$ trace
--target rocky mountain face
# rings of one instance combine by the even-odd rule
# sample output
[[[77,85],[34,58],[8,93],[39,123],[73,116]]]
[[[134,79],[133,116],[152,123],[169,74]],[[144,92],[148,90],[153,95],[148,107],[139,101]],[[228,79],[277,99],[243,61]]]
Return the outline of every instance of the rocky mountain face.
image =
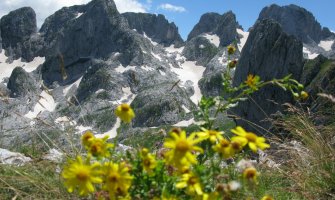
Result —
[[[7,15],[3,16],[1,19],[0,25],[2,42],[2,48],[6,50],[6,53],[11,60],[20,58],[21,57],[27,61],[31,61],[36,55],[37,49],[35,44],[38,43],[36,38],[38,37],[37,33],[36,16],[35,12],[32,8],[28,7],[24,7],[17,10],[11,12]]]
[[[268,19],[272,19],[278,22],[286,33],[294,36],[304,43],[304,52],[306,53],[305,58],[314,58],[317,56],[312,56],[308,57],[308,54],[322,54],[328,57],[334,57],[335,45],[334,47],[335,34],[330,31],[327,27],[321,27],[320,23],[316,20],[312,13],[301,7],[295,5],[281,6],[283,7],[273,4],[262,9],[260,14],[258,20]]]
[[[335,98],[334,100],[335,92],[335,64],[334,60],[328,59],[320,54],[316,59],[306,61],[304,65],[304,70],[300,82],[306,86],[306,90],[311,97],[305,102],[312,112],[317,113],[320,117],[317,118],[317,124],[326,124],[333,123],[335,105],[334,107]]]
[[[292,73],[292,78],[300,81],[303,66],[302,43],[293,36],[290,36],[285,33],[279,24],[272,20],[265,19],[267,20],[258,21],[250,32],[250,34],[245,46],[242,51],[235,73],[233,84],[236,86],[243,82],[247,79],[248,74],[251,74],[260,76],[261,80],[266,81],[276,78],[282,78]],[[244,120],[237,120],[237,124],[241,125],[246,128],[260,133],[265,132],[257,126],[259,126],[267,130],[269,130],[271,126],[270,122],[265,120],[278,111],[282,111],[282,103],[293,103],[292,95],[280,88],[272,86],[267,86],[251,95],[250,99],[239,103],[237,107],[233,108],[230,113]]]
[[[165,16],[160,14],[156,15],[155,14],[141,13],[131,13],[123,13],[122,16],[126,18],[131,29],[135,29],[139,34],[145,34],[155,42],[161,44],[166,47],[173,45],[176,47],[181,47],[183,44],[183,40],[180,35],[176,26],[173,22],[169,23]]]
[[[241,28],[236,20],[236,18],[235,14],[231,11],[228,12],[221,15],[217,13],[207,13],[201,16],[200,21],[197,23],[188,36],[187,41],[189,41],[194,38],[204,33],[215,34],[220,38],[220,46],[224,47],[234,42],[234,41],[238,41],[239,36],[238,38],[237,28]]]
[[[94,0],[85,5],[64,7],[47,18],[37,33],[35,13],[31,8],[23,8],[16,10],[1,18],[0,29],[2,47],[5,51],[0,52],[0,124],[0,144],[2,148],[15,149],[36,144],[36,137],[40,142],[51,141],[62,146],[68,146],[68,137],[80,136],[83,131],[90,129],[99,137],[106,135],[114,137],[118,131],[122,131],[122,138],[161,127],[186,126],[195,123],[194,114],[195,109],[202,96],[211,96],[222,95],[222,74],[227,68],[228,61],[227,46],[233,42],[238,50],[230,57],[239,61],[234,78],[235,85],[244,81],[249,73],[257,74],[264,80],[280,78],[292,72],[294,78],[320,86],[328,85],[332,93],[331,81],[321,78],[319,74],[325,63],[333,63],[325,58],[304,64],[301,38],[296,39],[294,35],[288,36],[284,27],[271,20],[259,20],[251,30],[250,37],[238,24],[234,13],[228,12],[222,15],[215,13],[204,14],[189,35],[187,41],[182,40],[174,23],[169,23],[163,15],[136,13],[128,13],[120,14],[112,0]],[[267,87],[252,96],[254,101],[245,101],[232,111],[243,118],[268,129],[270,124],[261,120],[277,111],[281,111],[280,103],[292,102],[291,96],[280,89],[272,87]],[[131,104],[137,114],[130,125],[123,124],[113,115],[116,106],[123,102]],[[321,44],[323,39],[333,37],[326,31],[322,31]],[[332,67],[327,68],[327,78],[332,79]],[[248,129],[253,131],[252,127],[237,121]],[[314,94],[315,86],[311,87],[310,92]],[[323,55],[328,52],[319,50]],[[320,49],[317,45],[312,48]]]

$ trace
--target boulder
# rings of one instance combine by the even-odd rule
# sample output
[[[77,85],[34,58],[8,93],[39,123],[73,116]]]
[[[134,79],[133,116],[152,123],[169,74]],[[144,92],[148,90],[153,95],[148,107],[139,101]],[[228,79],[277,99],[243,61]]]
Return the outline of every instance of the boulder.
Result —
[[[20,67],[16,67],[12,72],[8,82],[7,87],[11,92],[10,93],[10,97],[14,98],[21,97],[25,97],[28,95],[32,96],[32,97],[40,95],[39,94],[39,92],[38,85],[35,80],[31,77],[29,73],[27,73],[24,69]]]

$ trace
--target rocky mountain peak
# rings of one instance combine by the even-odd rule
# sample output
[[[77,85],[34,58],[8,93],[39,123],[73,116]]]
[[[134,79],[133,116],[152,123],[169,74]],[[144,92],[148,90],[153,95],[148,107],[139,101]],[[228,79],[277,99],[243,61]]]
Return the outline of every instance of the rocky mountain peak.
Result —
[[[169,23],[165,16],[160,14],[156,15],[157,14],[141,13],[132,13],[128,12],[121,15],[126,18],[131,29],[135,29],[139,33],[143,35],[144,34],[149,37],[155,42],[167,47],[173,44],[177,47],[179,47],[183,44],[183,40],[178,32],[178,28],[173,22]]]
[[[31,60],[32,55],[29,54],[29,45],[24,43],[29,42],[30,37],[37,32],[36,15],[34,10],[30,7],[24,7],[13,11],[6,15],[1,18],[0,26],[1,32],[2,44],[2,48],[6,49],[6,54],[16,59],[21,57],[26,60]]]
[[[261,80],[266,81],[276,78],[282,78],[290,74],[291,74],[294,79],[299,80],[302,72],[303,66],[302,43],[293,36],[290,36],[286,34],[278,23],[272,20],[266,19],[257,22],[254,26],[242,51],[235,73],[233,84],[236,86],[243,82],[247,79],[248,74],[256,75],[260,76]],[[264,130],[260,130],[257,125],[266,129],[270,128],[271,123],[264,120],[272,114],[282,110],[282,103],[293,102],[292,95],[275,86],[267,86],[254,93],[249,100],[240,103],[236,108],[232,109],[232,114],[240,117],[245,120],[237,120],[237,124],[241,125],[249,129],[257,132],[264,133]]]
[[[150,45],[144,38],[129,29],[127,22],[119,13],[116,8],[115,3],[111,0],[95,0],[82,7],[72,7],[62,12],[68,12],[63,19],[68,20],[63,28],[53,36],[53,41],[48,49],[48,55],[45,63],[42,68],[42,76],[47,85],[51,85],[55,81],[61,84],[65,84],[73,82],[79,78],[87,69],[90,65],[91,58],[100,59],[108,59],[112,54],[119,53],[117,59],[125,66],[131,63],[141,63],[142,50],[148,49]],[[60,23],[57,19],[58,12],[49,18],[55,18],[46,26],[55,27]],[[63,80],[61,69],[62,64],[67,74],[68,78]],[[69,18],[68,16],[72,17],[76,11],[75,17]]]
[[[293,4],[286,6],[280,6],[273,4],[264,8],[259,15],[258,20],[267,19],[272,19],[278,22],[282,27],[284,31],[288,34],[293,35],[304,43],[311,43],[315,42],[317,45],[321,40],[325,39],[333,34],[327,29],[322,29],[321,25],[315,18],[312,13],[303,8]]]
[[[238,40],[238,34],[236,30],[236,29],[240,27],[237,21],[236,22],[236,17],[234,13],[231,11],[229,11],[221,15],[217,13],[207,13],[201,16],[200,20],[199,21],[192,30],[188,36],[188,41],[195,37],[205,33],[216,34],[220,39],[220,46],[226,46],[237,40]]]

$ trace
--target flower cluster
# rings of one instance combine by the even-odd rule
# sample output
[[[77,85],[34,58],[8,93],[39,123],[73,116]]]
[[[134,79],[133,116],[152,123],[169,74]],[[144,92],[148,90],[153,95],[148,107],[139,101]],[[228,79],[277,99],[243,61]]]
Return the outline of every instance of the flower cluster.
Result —
[[[250,73],[239,86],[233,86],[231,72],[237,65],[237,60],[229,60],[236,51],[236,45],[227,46],[228,60],[227,70],[223,74],[223,85],[228,97],[224,95],[217,98],[202,98],[199,104],[198,116],[204,123],[195,131],[189,131],[173,128],[165,138],[157,152],[151,153],[148,147],[137,150],[131,149],[124,154],[116,152],[117,140],[112,143],[108,142],[109,137],[98,138],[90,131],[86,131],[81,138],[82,145],[87,152],[86,158],[78,156],[64,165],[62,173],[65,186],[69,192],[78,191],[78,195],[85,196],[90,195],[96,199],[161,199],[165,200],[182,199],[216,200],[221,199],[233,199],[234,195],[240,191],[245,196],[234,196],[238,199],[256,198],[248,196],[253,193],[259,182],[260,173],[253,164],[243,159],[249,154],[253,154],[270,147],[265,138],[247,130],[240,126],[233,128],[230,133],[214,126],[218,113],[222,113],[231,107],[235,106],[250,95],[266,85],[273,84],[289,91],[300,99],[307,99],[308,95],[300,84],[288,76],[281,79],[276,79],[269,81],[261,81],[261,77]],[[133,109],[127,104],[121,104],[115,110],[115,115],[124,123],[130,123],[135,116]],[[257,197],[266,200],[274,200],[268,193]]]

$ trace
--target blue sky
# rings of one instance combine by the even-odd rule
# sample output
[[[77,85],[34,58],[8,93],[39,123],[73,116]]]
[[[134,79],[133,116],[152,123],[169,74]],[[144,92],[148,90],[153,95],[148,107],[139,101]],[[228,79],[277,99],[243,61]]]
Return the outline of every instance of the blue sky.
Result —
[[[312,12],[321,25],[329,28],[335,31],[335,0],[259,0],[153,0],[150,7],[149,12],[154,13],[159,13],[163,14],[171,21],[175,22],[179,29],[181,35],[185,39],[193,27],[199,20],[202,14],[209,12],[216,12],[222,14],[230,10],[232,10],[236,15],[238,22],[242,25],[245,30],[252,26],[258,17],[260,12],[264,7],[275,3],[279,5],[283,5],[296,4]],[[167,3],[185,8],[185,12],[174,12],[157,8],[163,3]]]
[[[321,25],[329,28],[335,32],[335,15],[334,11],[335,7],[335,0],[114,0],[120,13],[129,11],[134,12],[144,12],[164,14],[169,21],[173,21],[178,26],[181,36],[185,39],[194,26],[199,20],[202,14],[209,12],[215,12],[222,14],[230,10],[231,10],[236,14],[238,22],[246,29],[252,26],[256,20],[262,8],[275,3],[279,5],[284,5],[295,4],[305,8],[312,12]],[[41,26],[45,18],[64,6],[78,5],[87,3],[91,0],[0,0],[0,17],[15,9],[25,6],[30,6],[36,11],[38,26]]]

